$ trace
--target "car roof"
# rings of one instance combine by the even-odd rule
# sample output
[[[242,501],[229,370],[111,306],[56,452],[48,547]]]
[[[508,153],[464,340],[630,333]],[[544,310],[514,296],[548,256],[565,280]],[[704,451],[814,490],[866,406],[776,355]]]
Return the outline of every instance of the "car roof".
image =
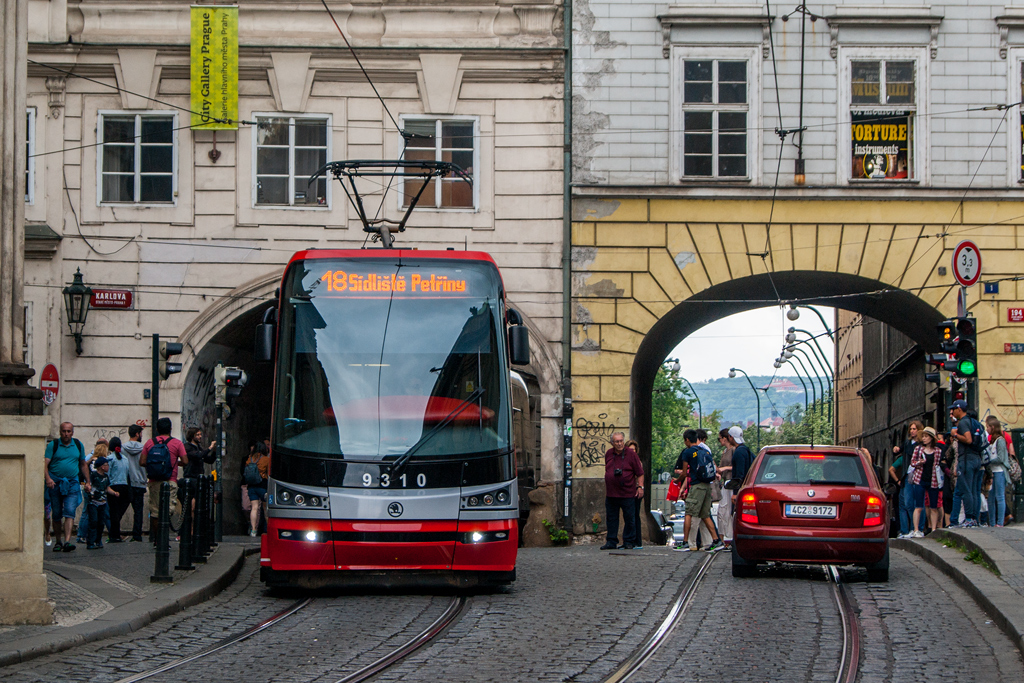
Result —
[[[854,455],[858,456],[862,455],[857,448],[845,446],[804,444],[780,444],[778,445],[767,445],[760,450],[765,454],[780,453],[809,452],[808,451],[841,455]]]

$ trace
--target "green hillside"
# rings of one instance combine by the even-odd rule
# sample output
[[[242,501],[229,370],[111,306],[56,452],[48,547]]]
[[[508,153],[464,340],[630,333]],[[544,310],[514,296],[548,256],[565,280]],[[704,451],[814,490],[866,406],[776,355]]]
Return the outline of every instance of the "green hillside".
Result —
[[[693,384],[693,388],[700,399],[704,413],[721,410],[723,423],[747,422],[756,420],[757,410],[755,395],[744,376],[733,378],[721,378]],[[778,381],[787,379],[799,388],[799,392],[781,392],[771,388],[766,395],[761,392],[761,420],[770,417],[773,409],[772,401],[781,415],[785,415],[788,408],[797,403],[803,408],[804,401],[803,388],[798,377],[777,375],[774,379]],[[756,387],[766,386],[773,378],[769,376],[760,376],[752,375],[751,380]],[[807,401],[811,401],[814,397],[809,395]],[[827,383],[822,380],[823,384],[827,387]]]

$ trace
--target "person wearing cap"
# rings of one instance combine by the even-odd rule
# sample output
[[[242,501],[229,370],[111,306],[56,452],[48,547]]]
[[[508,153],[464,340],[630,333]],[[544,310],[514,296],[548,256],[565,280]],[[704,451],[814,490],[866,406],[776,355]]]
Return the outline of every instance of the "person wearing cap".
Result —
[[[920,530],[920,519],[923,508],[927,508],[928,529],[933,531],[939,528],[939,493],[943,484],[943,473],[941,467],[941,452],[938,446],[937,432],[930,426],[922,429],[919,433],[920,442],[915,448],[911,456],[911,487],[914,506],[913,513],[913,528],[907,537],[918,538],[925,536]]]
[[[968,415],[968,404],[963,400],[956,400],[951,405],[951,414],[958,426],[951,434],[958,446],[957,471],[957,480],[954,492],[951,529],[960,526],[967,528],[977,527],[980,508],[981,487],[984,473],[982,462],[982,450],[987,445],[981,437],[984,433],[984,429],[979,422]],[[963,525],[958,524],[961,503],[964,507],[966,519]]]
[[[744,441],[742,427],[735,425],[728,429],[728,435],[730,444],[734,449],[732,456],[732,466],[731,477],[742,481],[746,476],[749,469],[753,465],[754,456]]]
[[[91,489],[88,504],[89,534],[87,549],[101,549],[103,545],[102,539],[103,521],[108,513],[108,495],[118,497],[119,493],[112,488],[108,474],[109,470],[109,461],[106,457],[100,456],[93,461],[93,470],[91,474]]]

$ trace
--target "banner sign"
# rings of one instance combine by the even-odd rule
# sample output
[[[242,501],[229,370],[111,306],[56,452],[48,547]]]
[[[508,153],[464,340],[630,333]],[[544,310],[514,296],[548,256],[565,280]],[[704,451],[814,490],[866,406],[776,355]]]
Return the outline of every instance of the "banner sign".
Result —
[[[238,129],[238,6],[191,6],[191,128],[196,129]]]
[[[128,290],[93,289],[90,301],[90,308],[99,309],[109,309],[130,310],[133,305],[133,292]]]
[[[852,178],[884,180],[907,179],[909,172],[908,140],[912,138],[913,130],[913,117],[910,111],[851,111]]]

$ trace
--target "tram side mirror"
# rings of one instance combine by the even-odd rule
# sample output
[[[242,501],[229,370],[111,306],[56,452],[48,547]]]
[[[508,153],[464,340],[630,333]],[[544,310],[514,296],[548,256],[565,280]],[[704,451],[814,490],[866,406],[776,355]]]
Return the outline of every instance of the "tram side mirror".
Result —
[[[276,309],[270,308],[265,312],[262,323],[257,325],[254,351],[254,355],[256,362],[267,363],[273,361],[274,353],[274,346],[276,326]]]
[[[530,361],[529,334],[528,328],[524,325],[514,325],[508,328],[508,333],[510,360],[513,365],[528,365]]]

